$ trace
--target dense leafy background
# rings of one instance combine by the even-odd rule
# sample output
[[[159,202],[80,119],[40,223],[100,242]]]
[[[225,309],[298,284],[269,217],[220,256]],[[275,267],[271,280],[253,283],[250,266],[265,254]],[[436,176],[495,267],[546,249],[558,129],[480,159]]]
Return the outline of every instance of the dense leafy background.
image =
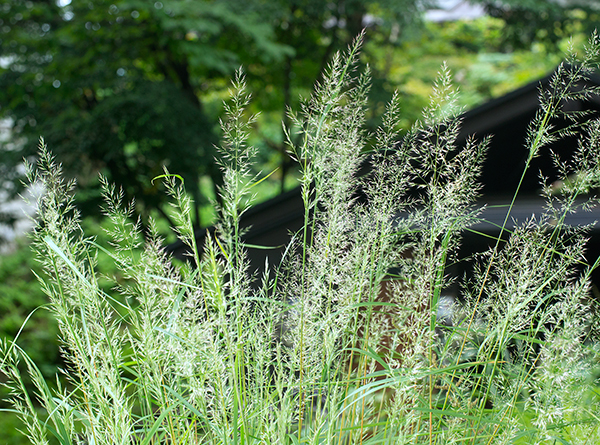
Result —
[[[81,1],[9,0],[0,7],[0,118],[10,118],[14,126],[11,140],[2,144],[0,167],[4,189],[12,195],[19,190],[17,166],[21,159],[35,154],[38,137],[43,135],[70,175],[77,177],[82,191],[82,208],[86,214],[95,213],[97,201],[96,172],[102,172],[110,180],[123,185],[128,198],[136,197],[136,211],[146,222],[150,213],[164,218],[163,196],[150,181],[166,167],[186,178],[186,185],[199,207],[195,215],[197,227],[210,224],[208,195],[212,186],[220,184],[220,173],[213,160],[213,145],[218,141],[217,124],[232,72],[243,64],[254,96],[254,109],[261,112],[252,140],[261,150],[265,170],[279,168],[270,184],[271,194],[283,190],[292,165],[286,152],[281,125],[289,126],[284,110],[297,105],[299,95],[307,96],[334,52],[345,47],[365,27],[369,30],[362,60],[373,68],[372,117],[369,124],[373,129],[381,110],[395,89],[401,90],[407,127],[427,99],[431,83],[443,59],[448,61],[463,89],[465,106],[473,106],[547,72],[557,63],[568,35],[585,35],[599,18],[591,3],[531,1],[482,2],[492,16],[469,22],[428,23],[420,19],[425,0],[324,2],[315,0],[287,1],[246,0],[186,1],[97,0]],[[202,190],[200,178],[211,178]]]

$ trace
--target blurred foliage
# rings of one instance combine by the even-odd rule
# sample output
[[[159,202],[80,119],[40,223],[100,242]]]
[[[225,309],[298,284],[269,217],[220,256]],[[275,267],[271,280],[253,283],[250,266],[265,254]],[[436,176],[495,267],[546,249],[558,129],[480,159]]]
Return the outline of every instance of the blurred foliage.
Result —
[[[600,18],[600,11],[597,0],[505,0],[499,1],[479,0],[491,16],[501,19],[505,24],[504,30],[500,37],[506,50],[529,49],[535,42],[541,42],[558,48],[562,40],[575,34],[582,33],[588,35],[594,31]]]
[[[28,244],[22,239],[11,253],[0,256],[0,315],[0,337],[13,339],[19,334],[17,343],[31,355],[47,378],[51,379],[61,364],[58,343],[57,344],[58,327],[55,320],[48,311],[42,307],[48,302],[33,272],[39,273],[40,269]],[[0,443],[8,445],[17,445],[30,443],[16,428],[22,428],[22,424],[14,413],[2,412],[0,416]],[[2,400],[9,395],[5,387],[0,386],[0,408],[8,408],[7,404]],[[31,316],[24,325],[24,321]]]
[[[19,191],[20,159],[35,155],[38,137],[42,134],[67,171],[79,181],[78,204],[86,215],[98,208],[98,171],[124,188],[126,200],[136,199],[136,211],[144,223],[150,215],[169,221],[160,184],[151,180],[162,173],[163,166],[183,177],[196,205],[196,225],[209,225],[212,219],[210,200],[216,196],[214,186],[220,184],[220,173],[213,161],[213,146],[218,140],[215,127],[233,70],[243,64],[254,97],[251,112],[261,112],[250,140],[261,149],[263,174],[279,169],[260,189],[260,197],[267,198],[293,183],[281,124],[290,127],[284,110],[298,107],[298,97],[307,96],[334,52],[345,47],[363,27],[369,28],[361,62],[370,64],[374,76],[368,126],[372,131],[394,89],[400,92],[403,111],[402,127],[411,126],[426,103],[440,64],[446,59],[461,89],[463,106],[470,108],[548,73],[561,60],[567,33],[573,34],[577,44],[599,17],[591,2],[526,0],[480,1],[493,15],[475,20],[434,23],[419,20],[426,0],[345,1],[285,0],[144,1],[140,0],[9,0],[0,6],[0,118],[11,118],[14,124],[11,140],[0,142],[0,186],[8,197]],[[524,16],[535,33],[512,20]]]
[[[55,321],[45,309],[37,307],[46,305],[47,300],[33,272],[40,274],[40,268],[27,244],[22,241],[12,253],[0,256],[0,312],[2,316],[0,320],[0,337],[14,338],[23,326],[18,342],[21,347],[27,350],[36,361],[41,364],[40,368],[44,374],[49,376],[55,374],[59,356],[56,338],[58,331]],[[23,321],[28,318],[31,313],[31,317],[24,326]]]
[[[242,63],[254,95],[253,110],[262,112],[251,139],[262,148],[266,173],[286,161],[281,122],[287,106],[297,107],[298,95],[307,96],[333,53],[345,47],[363,27],[369,28],[361,62],[370,64],[374,78],[372,100],[376,102],[369,126],[373,128],[384,105],[395,89],[401,92],[405,127],[413,123],[428,97],[441,62],[447,60],[462,91],[463,104],[469,108],[547,73],[560,61],[567,34],[574,34],[576,43],[597,22],[598,14],[591,1],[504,0],[500,2],[481,1],[493,15],[475,20],[437,23],[421,22],[419,12],[428,2],[417,0],[396,1],[244,0],[185,1],[101,0],[7,0],[0,7],[0,117],[14,119],[12,139],[0,142],[2,186],[12,193],[18,190],[19,162],[35,153],[38,135],[43,135],[66,169],[78,179],[84,210],[98,200],[96,172],[125,187],[126,199],[136,198],[138,214],[161,216],[164,195],[151,180],[166,167],[185,178],[187,187],[207,215],[201,223],[211,222],[206,197],[215,197],[208,177],[218,183],[218,172],[212,160],[213,145],[219,140],[214,128],[233,71]],[[524,10],[533,33],[512,21]],[[261,196],[271,196],[274,188],[265,181]],[[29,280],[17,273],[14,280]],[[526,36],[516,42],[516,34]]]
[[[281,123],[288,128],[287,107],[297,108],[299,96],[307,97],[334,52],[345,48],[364,27],[369,28],[362,60],[373,68],[372,115],[367,125],[373,130],[380,112],[395,89],[401,91],[406,126],[413,122],[426,99],[441,62],[446,59],[463,87],[465,106],[473,106],[547,72],[560,60],[560,47],[568,34],[585,34],[599,19],[591,1],[502,0],[493,2],[480,0],[492,16],[472,21],[423,23],[420,11],[436,2],[425,0],[347,0],[335,2],[315,0],[206,0],[190,2],[185,0],[7,0],[0,7],[0,118],[10,118],[14,124],[11,140],[0,143],[0,188],[11,196],[20,191],[18,165],[22,158],[35,155],[38,137],[42,134],[69,174],[78,179],[82,211],[96,209],[98,193],[97,171],[124,187],[127,200],[136,199],[136,212],[145,222],[151,213],[169,219],[164,210],[164,198],[150,179],[162,173],[163,165],[184,178],[198,208],[195,212],[196,226],[209,225],[200,208],[208,207],[210,193],[200,186],[202,178],[209,178],[214,187],[220,185],[220,172],[213,162],[213,146],[219,141],[215,127],[233,70],[243,64],[254,96],[253,111],[261,111],[251,140],[260,149],[265,170],[279,169],[269,185],[283,191],[290,168]]]
[[[129,199],[136,197],[138,214],[147,217],[150,208],[158,208],[163,196],[152,187],[151,178],[162,173],[163,164],[187,179],[187,188],[199,202],[198,177],[204,174],[219,176],[212,160],[213,145],[217,142],[213,128],[214,122],[207,117],[198,95],[203,79],[229,75],[240,62],[230,47],[238,40],[268,61],[285,54],[283,45],[274,44],[270,27],[257,20],[247,20],[229,10],[224,2],[187,2],[183,1],[155,2],[130,1],[114,2],[104,0],[64,2],[12,0],[0,7],[1,41],[4,68],[0,76],[0,99],[2,116],[13,118],[15,135],[24,137],[22,150],[12,150],[13,166],[21,157],[34,155],[38,136],[43,135],[59,156],[70,174],[77,177],[81,189],[91,190],[85,197],[94,200],[97,196],[96,172],[101,171],[112,181],[122,184]]]
[[[386,103],[395,89],[400,92],[403,112],[401,126],[406,129],[420,117],[421,109],[427,105],[441,63],[445,61],[451,70],[456,84],[460,89],[460,102],[467,110],[546,75],[553,70],[562,59],[567,39],[561,40],[557,47],[540,42],[536,42],[526,49],[508,51],[502,37],[507,25],[503,20],[491,17],[483,17],[477,20],[434,23],[426,23],[418,37],[393,45],[375,37],[368,42],[362,56],[364,61],[371,66],[374,77],[372,100],[378,101],[373,110],[371,128],[379,123],[378,118],[383,112]],[[575,43],[584,42],[588,35],[576,34]]]
[[[16,414],[10,413],[3,413],[0,417],[0,436],[3,445],[30,445],[31,442],[18,430],[23,428],[23,425]]]
[[[217,186],[220,182],[220,173],[213,161],[213,146],[218,139],[214,129],[220,109],[221,97],[234,70],[241,64],[246,67],[250,83],[256,92],[257,105],[268,117],[274,112],[278,123],[297,90],[308,92],[334,51],[345,47],[373,16],[371,26],[384,31],[397,23],[410,24],[421,0],[324,2],[315,0],[292,1],[238,0],[197,1],[95,0],[83,1],[9,0],[0,7],[0,117],[10,117],[14,123],[13,141],[3,146],[2,169],[11,191],[16,191],[10,174],[22,158],[34,155],[38,137],[42,135],[64,165],[67,173],[77,178],[84,198],[83,209],[94,208],[98,197],[96,174],[99,170],[112,181],[123,185],[128,199],[136,198],[136,211],[145,221],[153,208],[167,218],[162,209],[163,199],[150,180],[162,172],[163,165],[186,178],[186,187],[200,206],[208,201],[199,190],[199,178],[208,175]],[[257,134],[264,135],[263,148],[276,150],[283,159],[285,151],[280,126],[275,135],[271,129],[258,129]],[[196,211],[196,225],[205,224]]]

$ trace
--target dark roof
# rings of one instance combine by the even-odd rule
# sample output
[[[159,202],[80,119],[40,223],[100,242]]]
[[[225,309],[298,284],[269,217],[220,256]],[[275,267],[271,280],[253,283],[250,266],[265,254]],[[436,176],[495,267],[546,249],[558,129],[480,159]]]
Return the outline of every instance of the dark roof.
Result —
[[[532,82],[501,97],[490,101],[463,114],[459,143],[463,143],[471,134],[479,139],[489,134],[493,135],[482,171],[481,180],[483,186],[481,204],[489,203],[481,217],[486,220],[472,228],[477,231],[496,233],[504,221],[508,204],[514,193],[529,153],[524,145],[528,127],[539,107],[539,89],[548,87],[551,75]],[[282,252],[280,247],[288,242],[290,233],[298,230],[302,227],[304,211],[299,187],[249,209],[242,218],[241,225],[249,229],[244,238],[249,245],[271,246],[271,250],[248,248],[251,262],[256,269],[262,270],[267,254],[272,265],[278,263]],[[543,208],[543,202],[539,196],[539,171],[549,172],[553,170],[549,152],[545,151],[534,159],[524,179],[518,199],[509,218],[507,228],[514,227],[513,219],[520,222],[533,215],[540,215]],[[600,219],[600,209],[595,208],[588,212],[582,211],[568,217],[566,224],[587,225]],[[594,115],[600,116],[600,98],[594,96],[585,102],[569,103],[570,109],[584,109],[592,111]],[[575,139],[564,139],[553,145],[552,149],[568,157],[577,145]],[[181,243],[175,243],[167,248],[177,257],[183,257],[187,248]],[[198,246],[202,245],[205,234],[204,229],[198,233]],[[594,75],[589,82],[600,86],[600,77]],[[600,231],[600,226],[595,224],[594,229]],[[555,122],[559,127],[562,122]]]
[[[539,108],[539,88],[547,90],[552,73],[543,78],[530,83],[503,96],[488,102],[465,113],[460,137],[464,140],[472,134],[479,139],[486,135],[493,135],[483,168],[481,179],[485,196],[513,196],[524,168],[528,153],[525,143],[528,127]],[[523,182],[520,195],[538,195],[539,187],[539,171],[549,174],[554,170],[548,148],[544,148],[540,154],[532,162]],[[564,105],[571,110],[588,110],[593,112],[596,117],[600,114],[600,97],[592,97],[585,101],[570,102]],[[552,149],[561,155],[564,159],[568,158],[576,146],[575,137],[561,139],[552,145]],[[595,86],[600,86],[600,76],[592,76],[589,82]],[[566,121],[557,119],[552,123],[558,127],[566,127]]]
[[[523,199],[518,199],[512,208],[508,218],[506,218],[509,207],[509,203],[503,200],[487,200],[483,209],[478,217],[480,221],[470,227],[473,230],[492,234],[497,233],[506,219],[505,229],[511,230],[528,220],[532,220],[540,221],[546,212],[546,202],[541,198],[536,198],[530,197]],[[568,213],[564,220],[564,225],[568,227],[575,227],[588,226],[595,231],[600,231],[600,206],[595,206],[590,209],[585,210],[580,206],[572,213]]]

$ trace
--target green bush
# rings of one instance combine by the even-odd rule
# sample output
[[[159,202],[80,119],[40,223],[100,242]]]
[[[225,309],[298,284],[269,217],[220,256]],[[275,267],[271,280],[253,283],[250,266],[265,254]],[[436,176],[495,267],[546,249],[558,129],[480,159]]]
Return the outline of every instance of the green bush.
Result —
[[[33,271],[40,272],[40,266],[35,262],[33,253],[27,243],[21,242],[14,251],[0,257],[0,322],[0,338],[12,341],[18,336],[17,340],[20,346],[24,348],[39,367],[45,378],[51,378],[57,371],[60,360],[57,338],[58,328],[56,321],[50,312],[42,308],[47,302],[45,296]],[[29,442],[15,428],[20,425],[18,417],[10,413],[1,413],[0,418],[0,442],[7,445],[18,445]],[[10,406],[4,401],[9,394],[5,387],[0,387],[0,409]],[[23,326],[23,320],[29,317],[28,322]],[[34,386],[28,385],[28,390],[33,390]],[[1,376],[0,381],[5,381]]]
[[[591,273],[599,264],[582,265],[585,230],[565,228],[562,217],[580,205],[580,196],[600,181],[600,122],[593,121],[583,129],[575,164],[560,165],[565,185],[560,196],[547,191],[548,214],[514,229],[502,249],[500,241],[473,262],[473,277],[462,285],[464,303],[450,326],[436,315],[442,291],[447,285],[446,266],[454,261],[462,232],[478,219],[479,210],[472,208],[479,189],[477,181],[488,141],[469,140],[465,148],[456,145],[460,121],[449,73],[444,67],[422,119],[405,138],[397,135],[398,103],[394,97],[376,135],[376,149],[366,155],[363,125],[369,85],[368,72],[356,74],[355,60],[361,43],[360,37],[345,55],[336,55],[316,92],[297,114],[289,112],[301,143],[289,147],[301,166],[305,224],[292,238],[281,263],[262,277],[260,288],[253,288],[239,221],[260,178],[249,176],[255,150],[246,143],[253,118],[244,113],[249,100],[241,73],[235,79],[220,151],[224,181],[218,228],[209,234],[200,256],[190,217],[191,203],[175,175],[164,175],[179,236],[194,252],[190,264],[172,265],[154,228],[143,235],[119,191],[104,181],[105,213],[111,219],[109,248],[83,235],[73,200],[74,184],[64,184],[58,165],[41,142],[39,166],[30,168],[31,182],[42,181],[46,191],[39,203],[40,222],[34,236],[36,250],[45,270],[41,285],[59,325],[68,381],[51,390],[27,353],[14,342],[3,341],[1,369],[13,391],[13,408],[19,413],[32,443],[45,444],[51,435],[62,444],[225,444],[484,443],[598,443],[600,399],[589,372],[598,359],[596,328],[587,305]],[[541,93],[541,110],[532,123],[526,143],[529,163],[542,147],[561,135],[553,131],[552,119],[563,115],[562,102],[592,92],[572,88],[592,72],[600,46],[594,34],[584,59],[559,66],[549,92]],[[96,265],[99,250],[109,255],[125,279],[117,284],[118,298],[100,289]],[[34,394],[25,388],[18,363],[25,366],[37,389]],[[367,161],[372,169],[366,177],[357,173]],[[366,203],[355,199],[358,189],[368,198]]]
[[[56,321],[48,311],[42,309],[36,310],[48,302],[34,273],[42,270],[37,263],[29,245],[23,242],[18,245],[14,252],[3,255],[0,259],[0,312],[0,336],[12,339],[18,334],[20,339],[19,343],[37,363],[43,365],[43,374],[49,377],[56,373],[56,365],[58,361],[58,346],[50,347],[57,344],[56,339],[58,331]],[[23,322],[31,313],[31,318],[20,333]]]

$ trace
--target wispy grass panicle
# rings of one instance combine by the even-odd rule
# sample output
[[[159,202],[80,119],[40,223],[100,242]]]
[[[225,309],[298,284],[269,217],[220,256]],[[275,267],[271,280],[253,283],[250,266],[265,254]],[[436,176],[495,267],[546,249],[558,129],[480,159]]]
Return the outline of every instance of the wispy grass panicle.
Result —
[[[241,303],[247,295],[249,286],[248,265],[241,239],[243,233],[240,228],[240,217],[250,205],[252,184],[256,182],[257,177],[251,177],[250,172],[255,159],[256,149],[248,144],[251,126],[257,116],[246,116],[246,108],[250,101],[243,73],[240,68],[232,84],[231,95],[231,101],[225,104],[226,119],[220,121],[223,133],[223,144],[217,148],[222,157],[219,161],[223,174],[223,184],[220,189],[221,201],[219,208],[221,216],[217,225],[217,235],[215,239],[224,257],[226,268],[224,273],[230,276],[228,291],[238,306],[238,315],[240,315]]]
[[[596,72],[599,66],[598,51],[600,44],[598,34],[594,32],[585,46],[583,56],[579,57],[573,49],[569,50],[565,61],[560,64],[552,75],[547,89],[540,89],[539,93],[540,103],[540,108],[529,127],[526,142],[526,146],[529,152],[527,164],[535,157],[539,155],[541,149],[555,141],[571,134],[577,128],[577,124],[582,127],[580,118],[584,116],[585,112],[572,109],[568,106],[569,102],[580,99],[588,99],[600,92],[599,88],[589,83],[590,76]],[[555,131],[555,122],[559,117],[576,124],[560,131]]]
[[[288,141],[292,155],[299,161],[302,173],[303,197],[306,207],[313,209],[321,198],[322,194],[330,192],[325,181],[329,174],[336,174],[336,167],[343,167],[337,178],[347,180],[352,177],[356,168],[356,157],[362,145],[362,124],[369,85],[369,73],[364,73],[355,85],[351,85],[356,81],[353,73],[356,67],[356,58],[362,44],[364,35],[360,34],[355,40],[346,54],[336,53],[323,76],[322,82],[317,84],[310,100],[303,102],[300,115],[290,111],[290,118],[300,136],[300,141],[297,145],[290,136]],[[348,139],[343,137],[344,131],[348,131]],[[338,187],[347,187],[346,183]],[[316,189],[311,192],[313,185]]]
[[[121,377],[120,368],[124,361],[124,338],[120,333],[119,320],[105,294],[100,290],[94,270],[96,263],[96,254],[91,247],[91,240],[83,237],[77,212],[73,210],[73,183],[64,183],[58,166],[41,140],[40,145],[40,159],[37,170],[29,169],[29,181],[42,183],[45,190],[38,203],[38,224],[32,236],[39,256],[47,276],[42,282],[42,288],[50,300],[50,309],[58,320],[62,345],[62,353],[69,364],[68,375],[70,383],[78,389],[82,397],[79,402],[72,400],[72,408],[49,410],[47,415],[59,417],[71,409],[75,410],[78,421],[87,424],[87,439],[106,444],[111,436],[116,443],[128,443],[132,432],[130,400]],[[52,396],[47,394],[40,398],[48,410]],[[75,438],[63,436],[63,441]]]

